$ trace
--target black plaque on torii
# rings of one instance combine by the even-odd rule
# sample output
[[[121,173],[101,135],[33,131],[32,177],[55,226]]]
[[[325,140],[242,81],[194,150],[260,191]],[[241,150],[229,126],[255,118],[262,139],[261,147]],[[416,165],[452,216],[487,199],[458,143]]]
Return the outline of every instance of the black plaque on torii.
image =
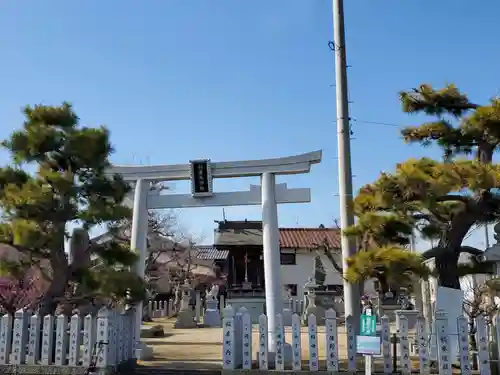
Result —
[[[191,175],[191,190],[192,196],[196,198],[207,197],[212,196],[213,192],[212,176],[211,169],[211,163],[209,159],[202,159],[198,160],[194,160],[190,161],[191,169],[190,173]]]

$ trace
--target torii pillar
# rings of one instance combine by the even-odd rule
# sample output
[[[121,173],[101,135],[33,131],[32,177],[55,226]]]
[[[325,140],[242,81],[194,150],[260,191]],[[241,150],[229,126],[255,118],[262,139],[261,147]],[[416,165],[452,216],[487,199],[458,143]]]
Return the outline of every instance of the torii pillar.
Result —
[[[268,327],[269,347],[274,353],[276,344],[275,339],[275,320],[277,314],[283,314],[283,303],[281,283],[281,275],[279,271],[281,270],[280,254],[279,231],[276,197],[275,180],[275,175],[271,173],[264,173],[261,178],[262,196],[262,217],[263,239],[263,253],[265,286],[266,314],[268,318]]]
[[[285,203],[310,203],[311,196],[309,188],[288,189],[285,183],[276,185],[275,176],[279,174],[298,174],[309,173],[312,164],[321,162],[322,152],[317,151],[283,158],[212,163],[207,159],[190,161],[190,164],[149,166],[114,166],[108,172],[121,174],[125,180],[135,184],[131,240],[131,248],[139,251],[139,258],[136,268],[137,275],[144,278],[147,247],[148,209],[154,209],[248,205],[262,205],[263,238],[266,308],[268,319],[269,352],[275,352],[275,316],[283,313],[283,305],[281,289],[279,229],[277,211],[277,205]],[[213,193],[212,178],[235,178],[249,176],[261,176],[261,186],[250,186],[249,191]],[[191,180],[192,194],[175,194],[161,195],[158,191],[150,192],[150,182],[174,181],[172,180]],[[136,326],[136,358],[145,360],[150,354],[150,349],[140,342],[140,329],[142,322],[142,302],[136,310],[135,322]]]

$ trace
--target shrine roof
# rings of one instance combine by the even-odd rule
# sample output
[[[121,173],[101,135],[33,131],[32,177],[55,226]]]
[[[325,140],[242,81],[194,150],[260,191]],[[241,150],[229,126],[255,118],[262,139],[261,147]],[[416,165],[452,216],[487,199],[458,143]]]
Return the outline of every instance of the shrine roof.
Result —
[[[330,248],[341,248],[341,233],[339,229],[335,228],[280,228],[280,248],[299,248],[312,249],[325,244]]]
[[[222,231],[227,230],[262,230],[262,221],[252,221],[246,220],[238,221],[234,221],[222,220],[224,221],[219,221],[217,222],[218,226],[218,229]]]
[[[325,244],[331,249],[337,249],[341,247],[340,242],[340,230],[336,228],[280,228],[280,248],[307,249],[313,249]],[[229,246],[233,247],[244,246],[262,246],[262,229],[239,229],[234,229],[216,230],[215,243],[216,247],[224,247]]]
[[[241,221],[231,221],[225,220],[217,222],[219,227],[214,230],[214,239],[215,247],[224,247],[228,246],[232,248],[242,246],[262,246],[262,221],[251,221],[247,220]]]

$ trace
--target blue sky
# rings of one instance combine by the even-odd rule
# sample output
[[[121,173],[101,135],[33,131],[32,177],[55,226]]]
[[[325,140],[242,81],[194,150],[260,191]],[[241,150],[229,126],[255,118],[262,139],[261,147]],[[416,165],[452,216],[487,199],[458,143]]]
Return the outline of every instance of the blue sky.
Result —
[[[57,0],[39,1],[18,0],[3,2],[0,14],[0,48],[2,52],[0,75],[0,139],[23,123],[19,109],[25,104],[72,102],[84,124],[109,126],[116,149],[113,159],[118,164],[159,164],[186,163],[189,159],[204,158],[221,161],[276,157],[324,149],[324,159],[309,175],[289,176],[285,180],[291,187],[311,187],[313,201],[309,204],[282,206],[279,210],[280,226],[304,226],[331,225],[338,215],[334,72],[333,55],[327,46],[332,37],[331,1],[327,0],[232,1],[228,0],[70,1]],[[440,157],[437,150],[405,145],[400,139],[397,126],[369,124],[365,121],[401,125],[418,123],[421,119],[401,113],[397,93],[426,81],[437,86],[453,81],[475,101],[485,102],[500,90],[500,50],[497,43],[500,2],[493,0],[482,0],[479,8],[468,1],[402,0],[381,1],[348,0],[345,8],[351,108],[354,136],[352,143],[354,183],[356,188],[375,179],[382,169],[390,172],[396,162],[412,157],[426,155]],[[203,235],[210,243],[215,220],[222,218],[222,209],[205,209],[181,211],[180,217],[184,228]],[[261,219],[260,207],[226,208],[227,219]],[[215,182],[216,191],[244,190],[255,178]],[[172,186],[179,193],[188,191],[188,184],[178,182]],[[473,236],[472,241],[481,246],[481,236]],[[0,163],[8,162],[7,155],[1,154]]]

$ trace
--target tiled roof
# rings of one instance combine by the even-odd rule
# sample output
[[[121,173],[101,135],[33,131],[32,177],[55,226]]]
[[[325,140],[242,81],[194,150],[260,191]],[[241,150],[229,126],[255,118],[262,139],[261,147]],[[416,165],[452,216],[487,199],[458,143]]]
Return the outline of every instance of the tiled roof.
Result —
[[[304,248],[309,249],[314,248],[326,242],[330,248],[341,248],[340,239],[341,234],[339,229],[333,228],[280,228],[280,248]]]
[[[229,250],[219,250],[212,246],[199,246],[198,245],[197,250],[195,257],[198,259],[203,260],[223,260],[227,258],[229,254]]]

